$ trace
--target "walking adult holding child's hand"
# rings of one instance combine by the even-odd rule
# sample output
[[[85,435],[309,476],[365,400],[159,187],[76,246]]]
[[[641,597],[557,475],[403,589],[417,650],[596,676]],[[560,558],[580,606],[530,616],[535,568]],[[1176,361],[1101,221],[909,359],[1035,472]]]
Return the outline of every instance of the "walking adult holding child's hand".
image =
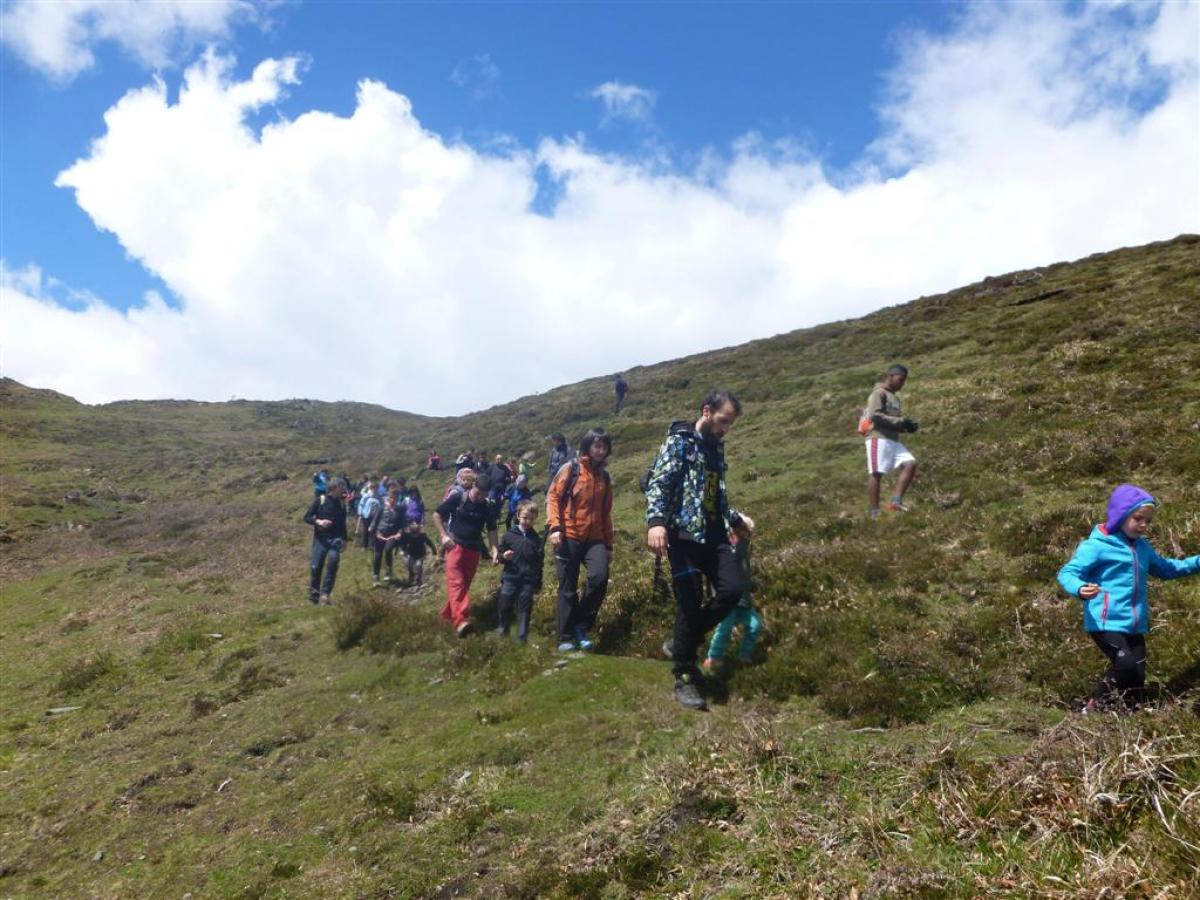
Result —
[[[706,634],[726,617],[745,591],[745,582],[731,545],[730,534],[735,532],[748,538],[754,532],[755,522],[729,505],[725,485],[724,439],[741,412],[740,401],[728,391],[718,390],[704,398],[697,421],[672,423],[646,481],[648,545],[654,553],[669,560],[677,608],[673,638],[665,646],[673,660],[676,700],[687,708],[706,709],[706,702],[700,690],[704,683],[695,655]],[[716,590],[711,600],[706,598],[702,581],[707,577]]]

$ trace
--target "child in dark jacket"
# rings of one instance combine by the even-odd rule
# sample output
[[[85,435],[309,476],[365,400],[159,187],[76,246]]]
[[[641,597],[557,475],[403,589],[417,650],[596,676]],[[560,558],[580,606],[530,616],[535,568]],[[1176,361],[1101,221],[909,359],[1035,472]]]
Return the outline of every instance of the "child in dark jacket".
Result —
[[[1117,694],[1127,708],[1135,708],[1142,698],[1145,679],[1146,655],[1145,636],[1149,630],[1149,608],[1147,600],[1147,576],[1171,579],[1200,573],[1200,555],[1182,559],[1165,559],[1156,553],[1145,536],[1159,504],[1148,492],[1130,484],[1122,484],[1113,491],[1107,507],[1106,522],[1096,525],[1088,538],[1082,541],[1071,558],[1058,573],[1058,581],[1064,590],[1083,601],[1084,627],[1111,664],[1083,711],[1087,713],[1107,708]]]
[[[405,528],[405,516],[406,506],[400,498],[400,488],[393,481],[389,486],[389,494],[375,513],[369,526],[374,538],[374,549],[372,582],[374,586],[379,586],[381,561],[386,561],[386,581],[393,581],[393,559],[394,551]]]
[[[517,524],[501,537],[499,551],[504,567],[501,579],[498,633],[506,637],[509,633],[515,599],[517,624],[517,640],[523,642],[527,640],[534,595],[541,590],[544,559],[544,544],[535,527],[539,510],[535,503],[525,499],[517,508]]]
[[[427,549],[433,551],[435,558],[437,554],[437,548],[428,536],[421,528],[420,522],[410,521],[404,533],[399,540],[399,544],[405,555],[406,559],[408,575],[407,587],[421,587],[423,578],[423,567]]]

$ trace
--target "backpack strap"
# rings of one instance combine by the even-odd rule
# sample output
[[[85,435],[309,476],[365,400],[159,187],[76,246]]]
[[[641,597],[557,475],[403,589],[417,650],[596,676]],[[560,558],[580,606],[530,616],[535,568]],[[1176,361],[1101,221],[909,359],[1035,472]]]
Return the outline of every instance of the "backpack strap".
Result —
[[[578,479],[580,468],[579,456],[575,456],[569,462],[563,464],[571,467],[563,488],[563,492],[560,496],[559,513],[560,513],[558,527],[565,535],[565,518],[567,506],[574,507],[573,489]],[[605,467],[600,470],[605,482],[606,488],[611,488],[611,476]],[[593,479],[596,473],[593,469]]]
[[[565,533],[565,518],[568,505],[574,506],[573,489],[578,479],[580,463],[577,457],[571,459],[563,465],[571,467],[560,495],[558,528]],[[563,469],[560,465],[559,472]]]

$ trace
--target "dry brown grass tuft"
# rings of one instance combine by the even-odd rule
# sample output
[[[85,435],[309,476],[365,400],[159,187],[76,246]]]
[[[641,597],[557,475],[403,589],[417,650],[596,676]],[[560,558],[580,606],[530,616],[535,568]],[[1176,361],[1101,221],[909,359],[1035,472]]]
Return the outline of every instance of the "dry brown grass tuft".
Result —
[[[944,837],[979,847],[1011,843],[1022,851],[1012,856],[1006,877],[1015,888],[1034,890],[1044,896],[1130,896],[1183,897],[1200,895],[1200,747],[1195,720],[1182,706],[1172,705],[1150,716],[1070,718],[1041,735],[1030,749],[996,768],[955,764],[951,748],[924,769],[929,784],[918,801],[935,817]],[[1069,881],[1052,873],[1054,859],[1082,861]]]
[[[634,889],[684,891],[715,883],[738,884],[757,897],[823,896],[1006,896],[1182,898],[1200,896],[1200,727],[1186,707],[1176,705],[1131,717],[1069,718],[1042,733],[1025,752],[997,761],[977,748],[978,733],[914,749],[881,730],[849,731],[838,725],[816,726],[798,738],[788,726],[762,713],[745,713],[731,732],[709,723],[700,726],[690,755],[645,769],[634,797],[614,801],[608,813],[588,825],[570,854],[586,870]]]

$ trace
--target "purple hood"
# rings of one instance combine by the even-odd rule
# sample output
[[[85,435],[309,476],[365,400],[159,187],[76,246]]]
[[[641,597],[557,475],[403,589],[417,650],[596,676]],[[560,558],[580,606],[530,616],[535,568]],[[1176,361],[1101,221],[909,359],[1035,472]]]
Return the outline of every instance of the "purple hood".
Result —
[[[1157,501],[1146,491],[1132,484],[1120,484],[1113,492],[1108,503],[1105,526],[1108,534],[1115,535],[1119,533],[1122,524],[1128,515],[1138,508],[1147,504],[1157,506]]]

